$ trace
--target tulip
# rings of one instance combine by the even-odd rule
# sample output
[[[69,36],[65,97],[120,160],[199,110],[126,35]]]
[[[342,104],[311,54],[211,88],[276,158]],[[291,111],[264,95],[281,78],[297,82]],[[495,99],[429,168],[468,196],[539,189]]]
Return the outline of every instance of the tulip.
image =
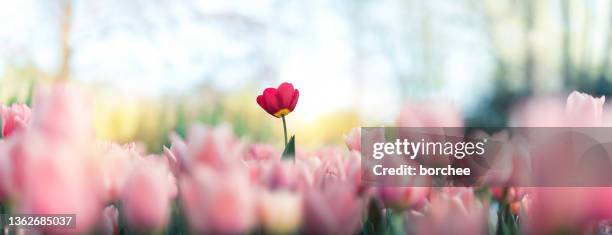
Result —
[[[354,151],[361,152],[361,128],[357,127],[351,130],[348,134],[344,136],[344,139],[347,146],[350,151]]]
[[[590,95],[574,91],[568,96],[566,104],[566,114],[572,124],[580,126],[598,126],[601,124],[603,111],[603,107],[605,100],[604,96],[597,98],[595,98]]]
[[[123,189],[131,170],[134,157],[135,156],[128,151],[117,144],[110,144],[101,147],[98,151],[98,154],[95,159],[96,164],[99,168],[99,173],[102,180],[104,195],[104,197],[110,200],[118,199],[121,195]]]
[[[513,111],[510,119],[513,126],[546,127],[558,127],[571,126],[576,127],[587,126],[601,126],[604,112],[603,107],[605,101],[605,97],[595,98],[587,94],[574,91],[568,96],[565,104],[556,97],[536,97],[531,99],[523,105],[516,107]],[[545,113],[548,115],[541,115]]]
[[[182,207],[191,228],[196,234],[206,233],[219,234],[241,234],[245,233],[255,225],[256,215],[256,202],[254,196],[254,190],[249,180],[248,172],[240,170],[219,171],[206,166],[196,166],[192,170],[190,175],[181,178],[180,182],[181,198]]]
[[[19,191],[15,193],[17,213],[30,214],[76,214],[77,221],[75,230],[71,230],[70,233],[82,233],[90,231],[100,214],[101,208],[101,201],[99,189],[99,183],[89,169],[91,169],[83,155],[83,152],[75,151],[74,146],[61,142],[37,139],[27,136],[19,136],[29,138],[25,142],[30,144],[28,148],[21,152],[19,156],[23,169],[20,175]],[[53,232],[53,227],[44,228],[44,232]]]
[[[8,197],[9,189],[9,176],[9,170],[11,169],[10,160],[7,155],[7,147],[5,142],[0,142],[0,201],[1,201],[6,197]]]
[[[530,212],[531,201],[532,201],[530,196],[529,195],[525,195],[520,201],[513,202],[511,205],[511,209],[514,214],[517,215],[522,216],[520,215],[524,212],[523,216],[524,215],[528,215]]]
[[[296,166],[293,162],[283,161],[279,161],[271,164],[268,169],[264,176],[264,181],[270,189],[282,189],[293,190],[297,189],[299,181],[298,180],[298,175],[296,170]]]
[[[248,160],[263,161],[277,161],[281,159],[281,153],[277,151],[274,147],[274,146],[266,144],[254,144],[249,147],[247,154],[246,152],[245,160],[250,161]]]
[[[461,112],[453,103],[440,101],[432,101],[420,103],[411,103],[404,106],[396,121],[397,127],[408,127],[411,129],[400,129],[398,135],[402,138],[415,138],[413,130],[416,128],[424,128],[431,137],[438,135],[437,140],[435,137],[430,141],[441,141],[442,136],[461,136],[464,134],[462,128],[464,124]],[[441,157],[435,157],[433,158],[425,158],[421,159],[425,165],[434,166],[445,166],[449,164],[449,158]],[[451,128],[444,128],[446,127],[453,127]]]
[[[177,151],[174,156],[179,166],[185,167],[197,164],[207,165],[217,169],[226,169],[239,166],[241,162],[243,147],[241,142],[237,140],[233,133],[231,128],[227,125],[222,125],[218,127],[210,127],[202,125],[195,125],[190,128],[186,143],[176,142]],[[175,146],[175,143],[173,143],[172,150]]]
[[[415,218],[415,223],[412,229],[415,234],[486,234],[486,211],[484,206],[477,200],[471,188],[455,188],[451,189],[445,189],[441,192],[435,193],[432,197],[424,216],[420,218]]]
[[[175,186],[169,177],[170,173],[166,166],[153,159],[147,159],[152,157],[148,157],[139,160],[128,178],[123,191],[123,209],[129,226],[144,231],[153,231],[165,227],[169,217],[170,207],[169,203],[171,198],[176,192]]]
[[[263,225],[264,229],[272,234],[289,234],[298,229],[302,220],[302,199],[300,195],[286,191],[273,191],[264,193],[260,199],[259,214],[260,220]]]
[[[564,188],[558,187],[535,187],[533,190],[533,198],[523,227],[525,234],[558,234],[562,233],[571,234],[579,233],[585,229],[588,223],[588,217],[590,209],[602,205],[602,204],[590,206],[592,202],[589,194],[597,190],[591,191],[591,188],[569,187]]]
[[[35,93],[33,104],[33,108],[32,127],[41,131],[51,138],[80,142],[90,139],[94,136],[93,122],[91,104],[87,96],[79,89],[70,85],[62,84],[42,89],[38,89]]]
[[[102,215],[101,229],[102,234],[109,235],[118,235],[119,233],[119,228],[118,217],[119,213],[117,208],[116,207],[111,205],[112,206],[108,206],[103,210]]]
[[[321,190],[314,189],[304,192],[304,234],[355,234],[359,227],[362,216],[363,203],[357,196],[355,187],[337,181],[334,185],[329,185]]]
[[[463,127],[463,119],[461,114],[457,108],[453,104],[445,102],[427,102],[429,103],[413,104],[409,104],[404,107],[397,118],[397,125],[403,127]]]
[[[430,188],[426,187],[379,187],[377,191],[377,195],[381,200],[386,208],[393,209],[397,211],[402,211],[408,209],[417,209],[424,204],[425,201],[430,192]]]
[[[182,172],[186,171],[186,166],[188,159],[188,147],[186,143],[175,133],[170,135],[171,144],[171,148],[163,147],[164,154],[163,154],[167,161],[173,174],[177,176]]]
[[[283,82],[277,89],[273,88],[266,88],[263,93],[264,94],[258,96],[256,100],[260,107],[273,116],[278,118],[282,118],[283,124],[285,141],[285,145],[287,145],[287,134],[285,116],[293,111],[297,103],[299,96],[299,90],[295,89],[291,83]]]
[[[4,138],[8,137],[17,132],[21,130],[25,129],[29,122],[30,122],[31,112],[28,106],[21,104],[14,104],[10,106],[0,105],[0,113],[2,120],[2,137]]]

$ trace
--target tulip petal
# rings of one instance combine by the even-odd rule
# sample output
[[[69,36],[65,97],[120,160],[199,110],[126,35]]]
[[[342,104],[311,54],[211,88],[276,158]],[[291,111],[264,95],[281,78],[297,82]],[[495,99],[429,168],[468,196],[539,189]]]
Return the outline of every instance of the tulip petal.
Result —
[[[283,108],[289,108],[293,100],[294,94],[295,89],[291,83],[283,82],[278,88],[278,98],[282,109]]]
[[[266,103],[265,103],[263,95],[259,95],[256,100],[259,106],[263,109],[267,111],[266,107]]]
[[[266,88],[263,93],[264,101],[266,105],[265,110],[272,115],[278,111],[280,106],[279,102],[277,98],[277,90],[274,88]]]
[[[297,89],[295,89],[295,93],[294,94],[291,102],[288,108],[292,112],[297,104],[299,96],[299,90]]]

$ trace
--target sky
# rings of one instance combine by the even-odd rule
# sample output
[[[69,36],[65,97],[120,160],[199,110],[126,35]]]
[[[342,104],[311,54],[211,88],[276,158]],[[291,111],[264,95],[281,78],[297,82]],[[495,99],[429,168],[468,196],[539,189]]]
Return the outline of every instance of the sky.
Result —
[[[398,88],[398,76],[407,76],[409,99],[447,99],[469,110],[491,89],[492,84],[489,78],[494,71],[490,42],[478,24],[474,24],[477,17],[464,1],[439,0],[422,3],[418,1],[384,0],[368,6],[368,15],[359,16],[374,31],[366,33],[357,38],[355,32],[355,18],[351,18],[352,1],[275,1],[271,0],[237,1],[102,0],[96,1],[74,0],[73,31],[70,39],[74,52],[71,63],[73,78],[80,81],[108,85],[126,93],[150,96],[183,93],[205,83],[226,92],[247,85],[262,89],[286,81],[293,82],[301,92],[300,106],[307,117],[313,119],[318,115],[355,107],[367,118],[384,121],[390,121],[399,110],[403,101]],[[57,71],[59,54],[57,31],[60,8],[52,2],[39,0],[24,0],[18,1],[0,0],[0,37],[0,73],[8,66],[30,63],[45,71]],[[425,68],[431,71],[433,77],[421,77],[419,64],[421,52],[434,56],[432,64]],[[419,28],[418,19],[427,19],[428,29]],[[421,4],[427,4],[432,11],[424,13]],[[408,9],[397,7],[406,2],[412,2]],[[599,8],[600,2],[595,0],[594,7]],[[600,30],[602,24],[596,24],[595,30]]]

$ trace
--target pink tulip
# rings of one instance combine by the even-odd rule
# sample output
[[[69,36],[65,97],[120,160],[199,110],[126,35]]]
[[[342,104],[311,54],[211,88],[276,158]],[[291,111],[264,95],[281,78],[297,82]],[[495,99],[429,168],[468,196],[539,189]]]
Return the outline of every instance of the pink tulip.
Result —
[[[148,158],[159,158],[152,156],[138,160],[126,182],[123,192],[123,209],[129,226],[144,231],[154,231],[165,227],[169,218],[170,207],[169,202],[176,190],[174,185],[172,179],[168,177],[171,174],[165,165],[155,159]]]
[[[605,97],[595,98],[587,94],[581,93],[574,91],[569,95],[565,104],[556,97],[549,97],[545,96],[532,98],[525,103],[515,108],[511,117],[511,124],[514,126],[540,127],[563,127],[598,126],[602,125],[603,107],[605,101]]]
[[[112,206],[108,206],[103,210],[102,215],[101,229],[102,234],[109,235],[118,235],[119,233],[119,228],[118,217],[119,213],[118,209],[114,206],[110,205]]]
[[[511,205],[511,209],[514,214],[520,216],[527,216],[529,215],[532,202],[531,196],[527,194],[519,201],[512,202]]]
[[[82,91],[71,85],[65,84],[61,84],[50,87],[38,89],[35,94],[33,103],[32,126],[54,139],[61,139],[64,141],[70,141],[83,142],[91,139],[94,135],[91,103],[87,96]]]
[[[360,127],[356,127],[351,130],[348,134],[344,136],[344,140],[347,146],[350,151],[354,151],[361,152],[361,129]]]
[[[397,125],[403,127],[463,127],[463,119],[461,113],[453,104],[444,102],[424,102],[422,103],[415,103],[406,105],[400,113],[397,120]]]
[[[201,164],[210,166],[219,169],[226,169],[241,165],[242,151],[242,145],[235,137],[230,127],[226,126],[215,127],[215,128],[198,125],[194,125],[190,130],[186,144],[187,148],[186,157],[189,164]]]
[[[522,226],[527,234],[552,234],[564,232],[565,233],[579,233],[585,230],[588,224],[588,216],[591,207],[589,205],[598,206],[600,205],[593,205],[589,197],[591,192],[590,188],[569,187],[565,188],[537,187],[533,189],[533,198],[528,215],[521,221],[525,221]]]
[[[423,216],[414,218],[414,226],[411,228],[415,234],[486,234],[486,212],[485,207],[475,198],[471,188],[449,188],[433,194],[430,202]]]
[[[513,108],[510,118],[510,125],[520,127],[562,127],[566,125],[565,111],[564,104],[556,97],[541,96],[543,97],[535,97],[530,99],[524,103]]]
[[[357,196],[355,187],[337,181],[335,184],[330,184],[321,190],[315,189],[304,192],[304,234],[354,234],[359,228],[360,222],[363,216],[362,212],[363,206],[363,202]]]
[[[463,136],[463,117],[461,111],[453,104],[449,102],[437,101],[429,101],[431,102],[412,103],[404,106],[397,119],[396,124],[399,127],[407,127],[412,129],[400,129],[398,137],[405,138],[415,138],[415,133],[414,129],[423,128],[430,137],[443,138],[446,136]],[[420,160],[425,164],[431,166],[445,166],[449,164],[449,158],[443,157],[435,157],[433,158],[424,158]],[[437,140],[432,138],[433,141],[445,141],[443,140]],[[455,127],[453,128],[443,128],[445,127]]]
[[[482,133],[477,134],[475,137],[479,139],[485,139],[492,140],[499,145],[499,151],[494,154],[496,155],[487,156],[483,159],[487,162],[487,168],[485,173],[481,179],[484,185],[498,186],[511,185],[528,185],[533,178],[531,170],[532,168],[532,160],[529,153],[527,140],[523,136],[517,135],[514,136],[510,139],[508,131],[504,131],[497,133],[492,136]]]
[[[530,189],[529,188],[515,187],[510,187],[506,189],[506,194],[504,199],[504,187],[498,187],[500,186],[496,187],[493,187],[490,189],[493,197],[494,198],[499,201],[505,200],[507,202],[512,203],[521,201],[528,193]]]
[[[31,113],[29,107],[23,104],[14,104],[10,106],[0,105],[0,113],[2,120],[2,137],[7,138],[15,133],[27,128],[30,121]]]
[[[193,231],[199,233],[214,233],[231,234],[246,233],[255,225],[256,215],[256,202],[254,196],[254,190],[249,182],[249,176],[245,170],[238,170],[220,171],[212,169],[207,166],[198,166],[193,168],[191,175],[186,176],[181,178],[180,183],[182,208]]]
[[[91,167],[83,156],[82,152],[76,151],[74,146],[58,142],[53,142],[28,138],[25,142],[29,143],[29,147],[18,157],[22,160],[23,168],[20,183],[18,192],[14,192],[16,201],[17,213],[30,214],[76,214],[77,221],[75,230],[71,230],[70,233],[80,233],[90,231],[100,214],[101,204],[100,194],[98,190],[100,184],[96,181],[96,177],[92,174]]]
[[[390,186],[388,187],[378,187],[377,191],[377,195],[383,203],[386,208],[393,209],[397,211],[402,211],[408,209],[417,209],[424,204],[426,199],[430,192],[430,188],[426,187],[400,187]]]
[[[263,225],[264,230],[272,234],[289,234],[299,229],[302,221],[303,208],[301,195],[285,191],[271,191],[269,192],[264,192],[259,201],[259,219]]]
[[[361,160],[361,154],[360,154],[356,152],[350,152],[344,159],[344,169],[346,176],[346,180],[349,182],[353,183],[355,185],[359,185],[361,182],[361,175],[362,171]]]
[[[248,161],[253,161],[251,160],[260,161],[279,161],[281,158],[281,154],[274,146],[267,144],[254,144],[249,147],[248,151],[245,156],[245,160]]]
[[[612,187],[589,187],[591,188],[586,188],[582,189],[589,193],[588,198],[589,203],[587,207],[590,207],[589,214],[589,219],[602,220],[612,218]]]
[[[590,95],[574,91],[568,96],[566,104],[566,112],[568,120],[574,126],[597,126],[601,125],[602,121],[603,107],[605,100],[604,96],[597,98],[595,98]]]
[[[302,191],[313,186],[314,179],[312,170],[301,160],[296,160],[295,162],[289,161],[281,161],[269,163],[263,163],[258,164],[258,178],[257,182],[262,186],[268,189],[275,190]]]
[[[345,164],[343,160],[344,156],[340,153],[336,153],[335,151],[323,151],[328,153],[326,156],[322,154],[322,165],[316,170],[314,174],[315,179],[315,186],[321,187],[325,187],[326,184],[330,182],[341,181],[346,181],[346,169]]]
[[[174,133],[170,135],[171,147],[166,149],[165,145],[163,149],[164,153],[164,156],[170,167],[170,169],[175,176],[177,176],[181,173],[186,171],[187,167],[186,165],[189,158],[188,154],[188,149],[187,144],[176,134]]]
[[[0,202],[9,196],[10,175],[9,171],[11,166],[10,163],[8,156],[7,149],[5,142],[0,142]]]
[[[304,193],[304,234],[354,234],[358,229],[362,216],[363,202],[357,197],[356,188],[352,186],[340,182],[329,184],[324,188],[319,190],[317,189],[310,190]]]
[[[127,150],[116,144],[109,143],[99,149],[95,159],[102,182],[104,190],[104,197],[111,201],[120,198],[126,182],[132,168],[132,163],[134,160],[135,156]]]
[[[268,170],[265,172],[264,179],[267,187],[271,189],[284,189],[292,191],[298,189],[298,176],[296,168],[294,163],[289,161],[278,161],[270,164]]]

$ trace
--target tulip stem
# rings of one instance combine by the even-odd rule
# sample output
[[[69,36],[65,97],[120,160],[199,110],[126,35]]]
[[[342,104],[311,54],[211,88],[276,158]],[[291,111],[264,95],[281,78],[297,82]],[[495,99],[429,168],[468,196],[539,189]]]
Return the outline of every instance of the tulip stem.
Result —
[[[288,143],[287,136],[287,131],[285,117],[284,115],[280,118],[282,118],[283,124],[284,133],[285,147],[286,148]]]

